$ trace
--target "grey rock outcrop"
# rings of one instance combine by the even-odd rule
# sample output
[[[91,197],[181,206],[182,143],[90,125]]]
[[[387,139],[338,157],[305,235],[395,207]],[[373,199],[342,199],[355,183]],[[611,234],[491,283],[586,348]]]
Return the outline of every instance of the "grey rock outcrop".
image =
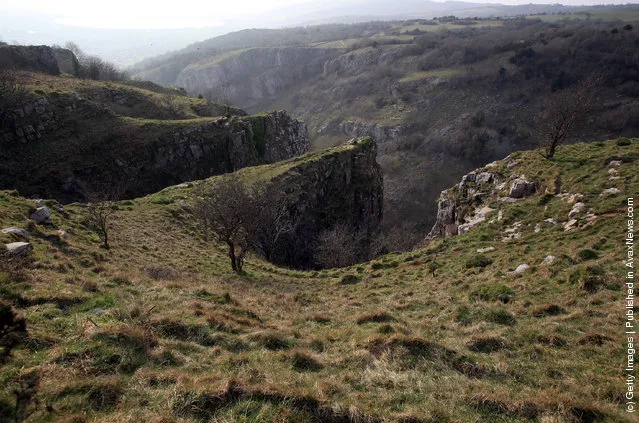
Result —
[[[13,227],[8,228],[4,229],[1,232],[5,234],[13,234],[23,238],[28,239],[29,238],[29,234],[25,229]]]
[[[514,180],[510,188],[509,197],[519,199],[531,195],[535,193],[537,189],[537,184],[533,181],[521,177]]]
[[[26,242],[16,242],[12,243],[6,244],[6,254],[10,256],[19,256],[28,254],[33,248],[31,244]]]
[[[59,75],[60,71],[54,50],[50,47],[43,45],[39,46],[0,45],[0,68],[11,68],[45,73],[53,75]]]
[[[35,223],[39,224],[48,222],[51,217],[51,212],[48,207],[44,206],[40,207],[38,207],[35,212],[32,213],[30,217]]]

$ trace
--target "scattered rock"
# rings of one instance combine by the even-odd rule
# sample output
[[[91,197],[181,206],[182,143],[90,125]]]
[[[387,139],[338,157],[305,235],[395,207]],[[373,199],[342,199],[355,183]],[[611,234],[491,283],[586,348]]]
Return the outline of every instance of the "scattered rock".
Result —
[[[36,209],[36,210],[30,217],[32,220],[39,224],[40,223],[45,222],[49,220],[51,216],[51,213],[47,206],[41,206]]]
[[[617,167],[621,166],[622,162],[618,160],[612,160],[614,161],[610,161],[609,164],[610,167]]]
[[[492,183],[494,179],[494,175],[491,173],[487,172],[483,172],[476,176],[476,182],[477,184],[481,184]]]
[[[535,226],[534,231],[535,233],[539,233],[541,231],[541,227],[539,223],[538,222]]]
[[[467,232],[475,226],[480,223],[486,220],[487,216],[495,210],[491,208],[486,206],[481,208],[476,209],[473,216],[470,220],[463,224],[459,225],[458,230],[458,234],[461,235]]]
[[[551,255],[549,255],[545,257],[545,258],[541,263],[541,265],[548,265],[552,263],[556,260],[556,257]]]
[[[619,173],[617,169],[613,168],[612,168],[608,170],[608,174],[612,176],[616,176],[620,174]]]
[[[621,191],[617,188],[613,188],[615,187],[603,190],[601,194],[600,193],[600,197],[606,197],[617,194]]]
[[[573,204],[583,199],[583,194],[579,193],[574,193],[576,194],[572,194],[566,197],[566,201],[570,204]]]
[[[512,272],[510,273],[517,274],[521,274],[525,272],[526,270],[530,268],[531,267],[527,264],[521,264]]]
[[[475,250],[479,253],[485,253],[495,251],[495,247],[491,247],[482,248]]]
[[[6,254],[13,256],[17,256],[24,255],[31,251],[33,247],[30,243],[24,242],[16,242],[14,243],[6,244]]]
[[[190,187],[192,186],[188,183],[182,183],[177,185],[174,187],[181,189],[191,188]]]
[[[508,304],[511,300],[513,297],[512,295],[504,293],[498,295],[498,300],[504,304]]]
[[[564,229],[565,231],[569,231],[577,228],[578,221],[576,219],[572,219],[565,223],[564,225]]]
[[[28,232],[24,229],[20,228],[11,227],[2,230],[2,233],[7,234],[14,234],[24,238],[28,240],[29,236]]]
[[[528,180],[520,177],[520,178],[514,180],[511,186],[509,194],[509,198],[522,198],[531,195],[535,193],[537,188],[537,184],[533,181]]]
[[[470,182],[475,182],[476,178],[476,172],[472,172],[463,176],[459,186],[461,188],[459,189],[464,189],[468,184]]]
[[[584,202],[579,202],[575,204],[574,203],[573,209],[569,212],[568,216],[570,220],[571,219],[582,213],[586,210],[586,206]]]
[[[511,168],[517,165],[520,162],[517,160],[511,160],[507,162],[507,168]]]
[[[67,239],[68,237],[68,233],[65,231],[60,229],[56,231],[57,236],[61,239]]]
[[[517,233],[519,232],[515,233],[512,233],[502,238],[502,242],[508,242],[512,240],[521,238],[521,233]]]

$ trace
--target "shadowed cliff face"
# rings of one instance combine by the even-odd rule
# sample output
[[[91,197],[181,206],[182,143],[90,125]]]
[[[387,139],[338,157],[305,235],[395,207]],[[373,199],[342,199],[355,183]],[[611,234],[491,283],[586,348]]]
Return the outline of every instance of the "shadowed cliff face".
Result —
[[[292,233],[286,235],[280,245],[287,246],[278,250],[272,261],[277,264],[301,268],[314,267],[314,257],[318,235],[324,230],[331,229],[335,224],[343,223],[371,237],[378,232],[383,216],[383,179],[381,167],[376,161],[377,153],[377,146],[371,138],[360,138],[341,148],[336,153],[324,155],[320,160],[307,160],[285,173],[273,179],[272,183],[282,187],[290,204],[288,217],[295,229]]]
[[[305,153],[309,147],[308,133],[305,125],[282,112],[274,112],[255,116],[205,117],[183,120],[162,120],[131,118],[118,115],[105,105],[70,94],[52,94],[29,102],[17,110],[0,130],[0,187],[16,188],[24,195],[54,198],[65,202],[81,200],[80,186],[116,181],[125,185],[127,197],[144,195],[181,182],[233,171],[243,167],[275,162]]]

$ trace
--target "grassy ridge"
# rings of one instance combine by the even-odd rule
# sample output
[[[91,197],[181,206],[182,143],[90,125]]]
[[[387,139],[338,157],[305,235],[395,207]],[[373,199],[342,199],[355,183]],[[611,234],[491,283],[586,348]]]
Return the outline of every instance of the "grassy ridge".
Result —
[[[477,421],[508,422],[629,421],[619,405],[624,382],[620,379],[623,251],[619,248],[625,231],[623,205],[627,196],[638,192],[637,165],[639,139],[627,145],[614,141],[561,147],[552,163],[535,152],[521,152],[495,166],[486,169],[505,178],[520,173],[541,183],[541,193],[513,203],[499,202],[504,218],[481,224],[465,235],[437,241],[415,252],[387,255],[351,268],[305,272],[277,268],[256,258],[249,258],[245,277],[232,274],[222,246],[210,246],[200,236],[182,200],[188,199],[188,189],[172,188],[151,196],[121,203],[114,222],[112,250],[99,249],[99,240],[83,226],[83,208],[75,204],[58,211],[51,202],[54,226],[30,227],[25,217],[33,203],[10,191],[0,193],[0,226],[29,227],[34,248],[33,262],[22,270],[0,272],[0,297],[11,302],[28,323],[29,339],[0,370],[0,408],[8,413],[13,400],[12,389],[30,373],[41,378],[37,398],[50,408],[40,407],[28,421],[101,421],[105,422],[166,421],[290,422],[325,421]],[[572,206],[562,197],[544,195],[544,187],[551,189],[560,176],[562,193],[583,194],[585,203],[598,217],[591,226],[571,232],[543,220],[565,221]],[[280,173],[276,164],[242,171],[256,177]],[[501,241],[508,228],[518,227],[522,236],[507,243]],[[620,160],[618,179],[609,179],[610,160]],[[290,170],[300,161],[322,157],[316,153],[280,165]],[[524,262],[532,267],[520,275],[508,274]],[[65,241],[54,235],[59,227],[70,234]],[[602,198],[604,189],[618,188],[620,193]],[[551,265],[540,264],[548,254],[557,257]],[[495,251],[478,254],[476,249],[495,247]],[[3,233],[2,243],[15,240]]]

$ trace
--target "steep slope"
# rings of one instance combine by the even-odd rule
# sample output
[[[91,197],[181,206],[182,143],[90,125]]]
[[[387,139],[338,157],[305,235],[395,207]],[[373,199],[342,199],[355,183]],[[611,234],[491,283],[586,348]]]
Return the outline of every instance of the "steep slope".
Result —
[[[21,101],[22,106],[15,109],[0,129],[0,139],[3,147],[0,153],[0,187],[19,189],[22,194],[52,197],[64,202],[82,198],[82,185],[115,183],[124,185],[128,197],[151,193],[172,184],[231,171],[247,166],[279,161],[307,152],[309,145],[305,124],[290,118],[284,111],[248,116],[243,111],[211,103],[205,100],[187,97],[175,90],[160,89],[155,92],[130,84],[88,81],[21,72],[18,79],[27,90]]]
[[[48,201],[53,214],[51,225],[30,225],[27,216],[34,203],[5,190],[0,197],[0,226],[28,229],[33,261],[10,267],[2,261],[0,295],[27,321],[28,337],[18,344],[0,374],[0,408],[3,416],[14,416],[15,389],[47,407],[20,402],[28,421],[142,421],[419,422],[485,421],[496,422],[632,422],[632,416],[625,412],[624,341],[626,250],[620,247],[627,234],[627,199],[638,192],[639,139],[561,146],[554,161],[546,161],[536,152],[521,152],[474,173],[492,172],[501,182],[522,174],[538,183],[536,194],[505,201],[486,196],[489,207],[502,210],[462,235],[433,240],[425,249],[386,256],[350,268],[307,272],[278,268],[250,256],[243,277],[231,273],[224,247],[205,243],[183,203],[189,200],[188,188],[173,187],[155,195],[121,203],[114,217],[112,249],[101,249],[95,235],[84,226],[84,209],[75,203],[61,208]],[[314,168],[301,159],[263,167],[263,175],[293,175],[298,166]],[[563,227],[580,194],[585,208],[573,230]],[[326,155],[309,155],[320,161],[359,147],[347,146]],[[0,234],[2,243],[20,241],[19,235]],[[466,188],[478,188],[473,178],[466,178]]]

